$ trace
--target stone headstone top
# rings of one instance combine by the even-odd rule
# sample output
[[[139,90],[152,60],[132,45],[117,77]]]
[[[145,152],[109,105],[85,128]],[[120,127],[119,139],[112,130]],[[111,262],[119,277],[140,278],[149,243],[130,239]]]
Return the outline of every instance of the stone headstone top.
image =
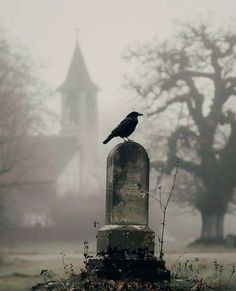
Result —
[[[148,225],[148,195],[147,195],[149,188],[149,160],[147,152],[140,144],[133,142],[123,142],[114,147],[107,158],[107,182],[106,205],[106,224],[133,225]]]

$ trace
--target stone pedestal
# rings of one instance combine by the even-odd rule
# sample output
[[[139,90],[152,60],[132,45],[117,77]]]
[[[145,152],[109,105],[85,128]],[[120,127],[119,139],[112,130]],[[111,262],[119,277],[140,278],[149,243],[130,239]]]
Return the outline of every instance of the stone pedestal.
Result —
[[[114,147],[107,158],[107,175],[106,198],[106,225],[98,231],[97,240],[97,256],[89,260],[88,266],[92,274],[111,279],[132,279],[137,278],[150,281],[160,280],[162,279],[169,280],[170,274],[165,268],[164,262],[154,256],[155,239],[155,235],[148,225],[148,214],[149,168],[149,159],[146,151],[140,144],[133,142],[124,142]]]
[[[102,229],[98,231],[97,240],[97,253],[102,254],[116,252],[120,252],[124,251],[129,254],[140,254],[145,252],[148,254],[154,254],[155,236],[154,232],[147,226],[137,225],[105,225]]]

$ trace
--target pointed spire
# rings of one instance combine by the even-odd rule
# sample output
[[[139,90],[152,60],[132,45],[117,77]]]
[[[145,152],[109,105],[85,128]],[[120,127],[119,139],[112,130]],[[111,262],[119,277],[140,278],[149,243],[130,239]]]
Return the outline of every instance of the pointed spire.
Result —
[[[75,29],[75,38],[77,44],[79,40],[79,29],[77,26]]]
[[[82,52],[79,45],[78,39],[77,39],[75,47],[74,52],[70,65],[67,75],[66,79],[59,89],[60,91],[75,90],[95,90],[95,91],[99,90],[99,89],[91,79],[85,62],[83,56]],[[76,29],[76,38],[79,38],[78,37],[78,29]]]

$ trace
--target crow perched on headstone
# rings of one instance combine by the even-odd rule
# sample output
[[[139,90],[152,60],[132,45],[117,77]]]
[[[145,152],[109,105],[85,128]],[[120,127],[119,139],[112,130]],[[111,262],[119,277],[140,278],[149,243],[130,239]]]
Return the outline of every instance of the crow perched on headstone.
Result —
[[[121,121],[121,122],[111,133],[106,139],[103,143],[104,144],[108,143],[113,137],[119,137],[123,138],[124,141],[126,141],[125,139],[126,137],[129,141],[128,136],[132,134],[135,129],[137,124],[138,124],[138,116],[142,116],[143,114],[134,111],[130,113]]]

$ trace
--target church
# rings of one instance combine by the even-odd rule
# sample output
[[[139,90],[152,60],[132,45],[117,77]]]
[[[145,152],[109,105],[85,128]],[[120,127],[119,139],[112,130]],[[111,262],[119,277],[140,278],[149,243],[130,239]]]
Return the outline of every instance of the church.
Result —
[[[33,227],[38,226],[43,227],[54,226],[54,221],[51,213],[56,210],[58,201],[68,201],[72,199],[78,200],[78,197],[90,197],[97,192],[99,187],[98,174],[99,155],[97,150],[98,136],[98,122],[97,93],[100,91],[96,84],[92,81],[79,44],[77,40],[74,51],[65,80],[57,90],[58,96],[61,100],[60,131],[57,135],[49,135],[29,136],[20,151],[23,157],[27,152],[27,157],[24,162],[14,168],[10,175],[10,179],[19,179],[24,186],[9,194],[11,205],[17,205],[19,214],[17,223],[26,227]]]
[[[77,162],[78,176],[76,179],[78,185],[73,187],[75,192],[83,192],[88,186],[88,178],[93,187],[96,183],[96,179],[98,158],[97,150],[98,134],[98,121],[97,94],[99,89],[91,79],[80,47],[77,40],[74,52],[68,72],[65,80],[58,90],[61,96],[61,128],[60,137],[64,140],[73,140],[77,145],[76,153],[78,157]],[[70,176],[68,172],[63,174],[66,176]]]

